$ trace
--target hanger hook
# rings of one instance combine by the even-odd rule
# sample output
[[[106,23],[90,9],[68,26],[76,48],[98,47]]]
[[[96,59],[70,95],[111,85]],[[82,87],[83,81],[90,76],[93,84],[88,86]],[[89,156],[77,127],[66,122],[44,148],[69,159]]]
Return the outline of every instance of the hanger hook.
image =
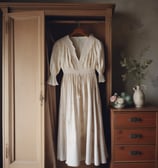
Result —
[[[76,22],[78,23],[78,27],[80,27],[81,23],[80,25],[80,21]]]

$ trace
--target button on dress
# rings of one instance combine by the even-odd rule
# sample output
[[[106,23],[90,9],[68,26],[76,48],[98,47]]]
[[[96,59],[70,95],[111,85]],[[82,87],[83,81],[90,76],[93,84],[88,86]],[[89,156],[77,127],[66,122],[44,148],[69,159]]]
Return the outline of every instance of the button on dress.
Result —
[[[104,75],[103,75],[105,66],[104,57],[104,50],[101,41],[92,35],[87,36],[73,37],[67,35],[62,38],[56,41],[53,47],[52,52],[50,63],[50,77],[47,83],[54,86],[58,84],[56,77],[61,68],[63,73],[61,84],[60,102],[59,109],[59,123],[58,128],[57,151],[57,159],[61,161],[65,161],[68,166],[76,167],[80,165],[80,161],[84,160],[87,165],[93,164],[97,166],[102,163],[106,163],[107,157],[107,153],[105,141],[104,134],[102,119],[102,113],[100,95],[98,86],[98,82],[105,82]],[[98,78],[97,80],[96,71],[98,72]]]

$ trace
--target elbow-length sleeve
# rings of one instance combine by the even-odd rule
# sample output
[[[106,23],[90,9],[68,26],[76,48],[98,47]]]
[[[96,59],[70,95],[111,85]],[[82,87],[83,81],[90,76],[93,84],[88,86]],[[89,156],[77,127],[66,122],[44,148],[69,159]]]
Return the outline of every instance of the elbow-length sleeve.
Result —
[[[50,64],[50,75],[48,80],[48,84],[54,86],[58,85],[58,83],[56,77],[59,72],[61,67],[60,60],[60,53],[59,53],[61,49],[62,48],[60,48],[58,43],[55,43],[52,50]]]
[[[97,59],[96,69],[98,73],[99,77],[99,82],[105,82],[104,72],[105,70],[105,62],[104,49],[103,44],[98,40],[97,39],[97,43],[95,47],[96,47]]]

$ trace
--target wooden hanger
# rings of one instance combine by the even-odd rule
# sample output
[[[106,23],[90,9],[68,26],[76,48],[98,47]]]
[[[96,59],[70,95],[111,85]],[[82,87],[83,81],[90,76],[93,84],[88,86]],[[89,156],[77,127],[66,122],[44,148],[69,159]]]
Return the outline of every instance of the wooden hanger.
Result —
[[[70,35],[71,36],[88,36],[87,32],[82,28],[80,27],[80,23],[78,23],[78,27],[76,27]]]

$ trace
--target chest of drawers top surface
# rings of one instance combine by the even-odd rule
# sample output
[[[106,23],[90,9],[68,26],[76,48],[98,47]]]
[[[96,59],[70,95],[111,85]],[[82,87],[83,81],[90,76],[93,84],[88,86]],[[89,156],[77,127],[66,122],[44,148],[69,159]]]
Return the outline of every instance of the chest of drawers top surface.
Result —
[[[157,107],[147,106],[146,107],[138,108],[133,108],[135,107],[129,108],[117,108],[119,109],[115,108],[111,108],[112,111],[119,112],[128,112],[126,111],[131,112],[136,112],[134,111],[140,112],[144,111],[145,112],[151,112],[149,111],[154,112],[158,112],[158,105]]]

